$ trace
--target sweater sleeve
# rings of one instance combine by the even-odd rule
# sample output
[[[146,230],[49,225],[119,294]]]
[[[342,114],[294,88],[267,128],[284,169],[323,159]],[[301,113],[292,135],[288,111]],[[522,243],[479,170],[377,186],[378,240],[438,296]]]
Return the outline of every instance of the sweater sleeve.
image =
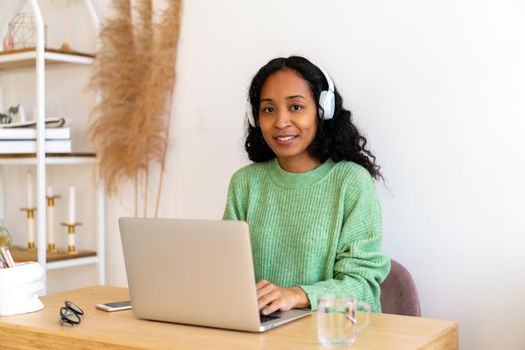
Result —
[[[243,203],[243,197],[242,182],[238,173],[236,173],[231,178],[228,190],[227,197],[226,205],[223,216],[223,220],[233,220],[235,221],[246,220],[245,210],[245,206]]]
[[[351,191],[347,190],[344,202],[345,210],[342,228],[339,238],[333,272],[333,278],[328,280],[318,282],[311,285],[300,285],[310,300],[312,310],[317,310],[317,299],[318,295],[328,291],[336,291],[349,292],[359,300],[368,302],[374,312],[381,312],[380,297],[380,284],[388,275],[390,268],[390,257],[380,250],[382,237],[381,228],[381,216],[379,203],[372,179],[368,176],[361,176],[353,186]]]

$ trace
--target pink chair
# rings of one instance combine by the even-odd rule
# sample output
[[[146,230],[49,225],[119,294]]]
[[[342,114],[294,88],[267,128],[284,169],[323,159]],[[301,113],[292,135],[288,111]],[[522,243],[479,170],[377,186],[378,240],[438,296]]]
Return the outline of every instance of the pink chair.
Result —
[[[391,271],[381,285],[381,305],[383,313],[411,316],[421,316],[420,301],[415,283],[409,271],[402,265],[398,262],[392,259],[391,262]]]

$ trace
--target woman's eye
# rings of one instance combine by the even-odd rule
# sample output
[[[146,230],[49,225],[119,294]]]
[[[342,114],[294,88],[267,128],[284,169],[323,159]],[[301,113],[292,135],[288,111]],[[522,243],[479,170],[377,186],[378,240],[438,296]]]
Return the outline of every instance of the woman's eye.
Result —
[[[272,107],[264,107],[263,110],[264,113],[272,113],[274,110],[274,108]]]
[[[302,109],[302,106],[300,105],[295,104],[291,106],[291,109],[294,111],[298,111]]]

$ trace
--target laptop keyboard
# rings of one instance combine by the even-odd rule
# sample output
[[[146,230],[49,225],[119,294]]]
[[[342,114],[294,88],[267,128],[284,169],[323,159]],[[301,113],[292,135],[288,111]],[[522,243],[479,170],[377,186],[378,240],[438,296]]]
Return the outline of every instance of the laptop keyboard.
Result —
[[[274,320],[280,318],[280,316],[274,315],[264,315],[260,314],[260,322],[262,323]]]

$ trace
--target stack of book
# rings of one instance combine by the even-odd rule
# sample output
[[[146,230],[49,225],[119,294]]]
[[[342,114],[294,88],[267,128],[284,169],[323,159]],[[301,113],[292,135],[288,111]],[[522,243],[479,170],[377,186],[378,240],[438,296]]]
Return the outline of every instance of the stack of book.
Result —
[[[29,126],[27,122],[22,125],[0,125],[0,154],[16,154],[35,153],[37,148],[36,141],[36,137],[37,131],[33,122]],[[71,137],[70,128],[63,126],[63,118],[62,123],[58,124],[61,127],[47,127],[45,130],[45,147],[46,153],[71,153]],[[49,119],[45,121],[48,124]]]

